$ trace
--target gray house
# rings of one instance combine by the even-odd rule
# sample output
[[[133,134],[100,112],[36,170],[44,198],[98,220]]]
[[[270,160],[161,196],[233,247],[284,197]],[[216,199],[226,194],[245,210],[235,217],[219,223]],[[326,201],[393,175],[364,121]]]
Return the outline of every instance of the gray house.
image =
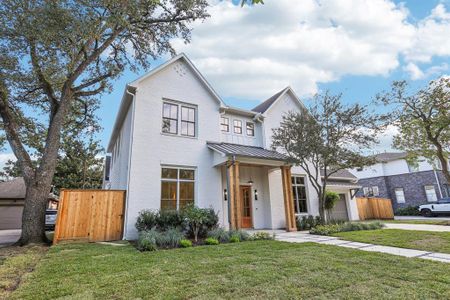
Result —
[[[394,210],[399,208],[435,202],[439,199],[445,197],[450,196],[449,186],[441,170],[435,168],[424,159],[420,159],[417,165],[412,165],[406,162],[406,152],[386,152],[375,155],[377,163],[371,166],[357,169],[352,169],[351,172],[359,179],[358,184],[362,186],[357,195],[358,197],[369,196],[388,198],[392,200]]]

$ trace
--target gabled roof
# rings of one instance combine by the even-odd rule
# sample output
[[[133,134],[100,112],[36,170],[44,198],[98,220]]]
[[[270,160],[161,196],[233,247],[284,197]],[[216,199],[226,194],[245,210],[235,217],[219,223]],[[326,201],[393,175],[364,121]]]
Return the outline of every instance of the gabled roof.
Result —
[[[249,146],[229,143],[225,143],[207,142],[207,146],[211,149],[216,151],[227,156],[249,157],[261,159],[276,160],[285,161],[289,158],[287,156],[275,151],[262,148],[263,147]]]
[[[258,112],[260,113],[264,113],[281,95],[282,94],[289,88],[287,87],[282,90],[278,92],[252,109],[252,111]]]
[[[349,171],[345,169],[341,170],[339,170],[331,175],[329,178],[332,179],[338,179],[351,180],[355,180],[359,179],[355,176]],[[322,177],[323,175],[324,177],[324,171],[322,170],[320,172]]]
[[[26,195],[26,186],[23,177],[18,177],[11,180],[3,182],[0,182],[0,199],[24,199]],[[58,200],[56,196],[54,194],[50,193],[48,197],[48,199]]]
[[[383,152],[385,153],[381,153],[374,155],[374,156],[377,162],[387,162],[396,160],[400,159],[404,159],[407,157],[407,153],[405,152]]]

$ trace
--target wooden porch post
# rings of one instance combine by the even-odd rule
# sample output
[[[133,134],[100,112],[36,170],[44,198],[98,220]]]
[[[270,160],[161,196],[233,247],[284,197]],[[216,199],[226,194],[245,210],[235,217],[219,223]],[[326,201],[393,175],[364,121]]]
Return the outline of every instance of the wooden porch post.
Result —
[[[282,180],[283,192],[285,211],[285,215],[286,231],[297,231],[296,225],[295,214],[293,204],[292,186],[291,177],[291,166],[281,166]]]
[[[240,191],[240,187],[239,162],[235,161],[236,162],[228,162],[227,167],[229,170],[228,175],[229,173],[229,187],[230,191],[228,191],[229,198],[230,204],[230,214],[229,218],[231,227],[231,229],[237,229],[241,228],[241,210]]]

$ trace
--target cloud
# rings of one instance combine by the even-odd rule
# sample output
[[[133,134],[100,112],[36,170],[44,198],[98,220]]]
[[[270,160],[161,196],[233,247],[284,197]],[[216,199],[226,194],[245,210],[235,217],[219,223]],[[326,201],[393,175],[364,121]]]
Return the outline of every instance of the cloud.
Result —
[[[0,171],[4,169],[3,168],[8,160],[11,160],[15,161],[16,159],[15,155],[12,153],[0,153]]]
[[[441,74],[449,69],[449,65],[447,63],[443,63],[440,65],[438,65],[430,67],[424,71],[422,71],[415,63],[409,62],[404,68],[404,70],[410,74],[410,78],[413,80],[417,80],[424,79],[433,75],[437,74]]]
[[[317,92],[317,84],[335,81],[345,75],[387,76],[400,66],[400,57],[404,57],[407,62],[405,70],[413,76],[420,77],[429,74],[420,70],[416,63],[427,61],[435,55],[445,55],[450,49],[448,35],[448,13],[441,3],[431,12],[430,16],[415,24],[408,22],[409,12],[403,4],[396,4],[388,0],[330,0],[326,1],[314,0],[295,1],[289,0],[267,0],[264,5],[238,7],[227,1],[213,1],[209,11],[212,17],[203,22],[195,23],[191,43],[186,45],[180,40],[174,40],[175,49],[188,55],[223,97],[230,96],[261,100],[268,97],[287,85],[292,85],[299,95],[309,95]],[[447,41],[441,42],[445,36]]]

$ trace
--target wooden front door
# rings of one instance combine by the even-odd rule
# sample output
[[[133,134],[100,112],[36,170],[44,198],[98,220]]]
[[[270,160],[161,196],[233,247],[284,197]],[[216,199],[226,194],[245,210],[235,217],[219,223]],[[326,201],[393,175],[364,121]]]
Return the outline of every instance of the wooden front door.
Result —
[[[253,227],[252,220],[252,207],[251,194],[251,190],[250,186],[240,186],[241,200],[241,227],[244,228],[251,228]]]

